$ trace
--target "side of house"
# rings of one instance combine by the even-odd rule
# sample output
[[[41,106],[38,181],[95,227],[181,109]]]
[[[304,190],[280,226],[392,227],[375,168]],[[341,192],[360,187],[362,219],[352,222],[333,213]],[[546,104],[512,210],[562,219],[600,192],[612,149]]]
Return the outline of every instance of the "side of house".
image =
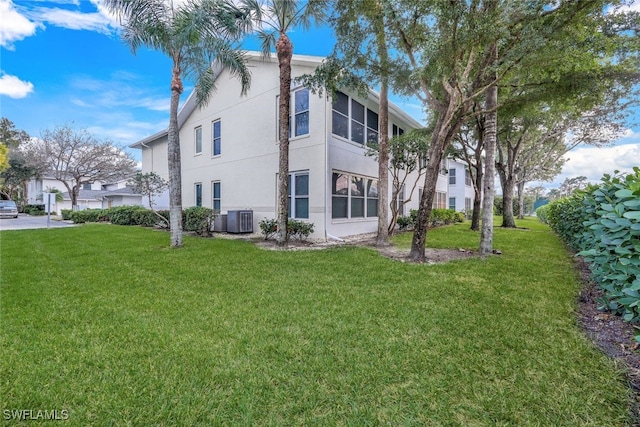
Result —
[[[187,99],[178,116],[181,146],[183,207],[203,206],[215,209],[224,214],[238,210],[251,210],[253,214],[253,230],[258,231],[258,222],[264,218],[275,219],[277,201],[279,76],[276,58],[262,60],[260,53],[250,54],[249,65],[252,71],[252,86],[245,96],[240,96],[240,84],[224,71],[217,77],[217,90],[204,108],[196,108],[193,94]],[[368,142],[378,141],[378,95],[371,91],[365,99],[347,91],[337,93],[334,99],[311,94],[307,88],[293,84],[291,88],[290,141],[290,199],[289,217],[313,223],[315,230],[312,238],[323,239],[373,232],[377,229],[378,166],[375,158],[369,155]],[[131,145],[142,150],[142,168],[144,173],[152,171],[167,179],[167,132],[163,131]],[[390,105],[389,136],[397,135],[421,125],[395,105]],[[293,77],[312,72],[321,63],[322,58],[294,54],[292,62]],[[445,205],[448,186],[444,174],[437,187],[444,195]],[[168,208],[168,197],[156,198],[156,209]],[[419,198],[414,194],[404,210],[417,208]],[[419,174],[415,171],[408,181],[417,179]],[[400,198],[407,201],[409,195],[401,194]]]

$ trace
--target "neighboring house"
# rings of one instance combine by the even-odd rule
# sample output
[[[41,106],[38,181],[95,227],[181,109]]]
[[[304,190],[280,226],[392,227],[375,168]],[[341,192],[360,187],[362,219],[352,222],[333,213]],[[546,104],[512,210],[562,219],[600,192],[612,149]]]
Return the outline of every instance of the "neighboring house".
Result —
[[[203,206],[219,210],[223,214],[239,210],[253,210],[253,230],[258,231],[258,222],[264,218],[275,218],[277,201],[279,72],[276,58],[263,60],[260,53],[249,53],[249,65],[252,70],[251,88],[245,96],[240,96],[240,83],[225,71],[217,74],[217,90],[204,108],[196,108],[194,93],[190,95],[178,115],[181,146],[183,207]],[[290,217],[313,223],[315,227],[313,238],[325,239],[377,231],[378,166],[374,157],[367,155],[367,141],[378,141],[378,95],[371,90],[365,100],[348,91],[338,92],[334,100],[313,95],[304,87],[292,84],[291,92],[290,185]],[[168,133],[165,129],[130,146],[142,150],[142,169],[144,173],[153,171],[168,181],[167,150]],[[390,102],[389,137],[422,126],[418,122]],[[323,58],[294,54],[292,62],[292,77],[313,72]],[[445,168],[437,186],[442,207],[447,207],[448,185]],[[168,196],[156,198],[156,209],[168,208]],[[415,193],[404,211],[417,208],[419,199]]]
[[[127,180],[122,180],[115,183],[104,184],[100,182],[88,183],[84,184],[79,193],[77,204],[77,210],[94,209],[101,209],[111,207],[126,205],[142,205],[142,195],[134,193],[131,188],[127,186]],[[57,202],[53,210],[58,213],[64,209],[72,209],[71,199],[68,191],[62,182],[50,177],[32,178],[28,184],[28,204],[43,204],[42,193],[48,189],[58,189],[63,195],[63,202]]]
[[[448,208],[457,211],[461,211],[470,215],[473,209],[473,202],[475,193],[470,173],[466,164],[449,158],[448,181],[449,185],[448,190]]]

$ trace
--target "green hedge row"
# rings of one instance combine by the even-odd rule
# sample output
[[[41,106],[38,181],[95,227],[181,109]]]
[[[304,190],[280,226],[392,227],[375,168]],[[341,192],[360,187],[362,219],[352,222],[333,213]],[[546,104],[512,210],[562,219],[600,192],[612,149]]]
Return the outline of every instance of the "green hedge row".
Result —
[[[550,225],[557,234],[588,263],[594,279],[605,293],[600,308],[609,310],[620,315],[627,321],[635,323],[640,321],[640,169],[635,167],[634,172],[625,176],[617,175],[605,175],[602,179],[602,184],[590,187],[569,197],[552,202],[539,208],[536,212],[539,218]]]
[[[314,230],[314,224],[289,218],[287,226],[287,233],[292,239],[301,240],[306,240],[310,234],[312,234]],[[266,240],[273,236],[277,231],[277,219],[269,219],[265,218],[258,223],[265,240]]]
[[[462,212],[458,212],[450,209],[432,208],[429,224],[430,229],[431,228],[443,225],[447,225],[459,222],[463,222],[465,219],[465,214]],[[400,230],[412,229],[416,223],[418,211],[414,209],[410,210],[410,215],[398,217],[397,222]]]
[[[62,215],[63,219],[72,221],[75,223],[98,222],[110,222],[117,225],[135,225],[147,227],[157,227],[167,228],[169,223],[169,211],[154,211],[138,206],[120,206],[106,209],[90,209],[78,211],[62,210]],[[206,235],[210,236],[213,229],[213,222],[217,216],[217,212],[209,208],[199,207],[191,207],[183,210],[183,226],[185,231],[192,231],[199,235]]]

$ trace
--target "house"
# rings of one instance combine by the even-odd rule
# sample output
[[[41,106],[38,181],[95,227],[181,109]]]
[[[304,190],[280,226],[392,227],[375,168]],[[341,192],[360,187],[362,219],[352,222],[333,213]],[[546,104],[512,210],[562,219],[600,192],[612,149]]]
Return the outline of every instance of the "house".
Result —
[[[240,96],[240,83],[225,71],[217,71],[217,90],[204,108],[197,108],[193,92],[178,114],[181,150],[183,207],[203,206],[219,210],[223,214],[243,210],[252,210],[252,228],[257,232],[259,220],[275,218],[277,202],[279,69],[276,58],[263,59],[261,53],[248,53],[249,65],[252,71],[252,83],[247,95]],[[374,157],[367,155],[369,142],[378,139],[378,95],[371,90],[365,99],[349,91],[338,92],[334,99],[311,94],[308,89],[294,83],[291,88],[290,141],[290,217],[313,223],[315,230],[312,238],[327,239],[377,231],[378,166]],[[164,130],[130,145],[142,151],[142,173],[153,172],[168,180],[167,151],[168,132]],[[419,122],[390,102],[389,132],[391,137],[421,126]],[[294,54],[292,61],[292,77],[312,72],[324,58]],[[439,202],[446,209],[449,187],[445,168],[438,183]],[[168,196],[156,198],[157,209],[168,208]],[[405,210],[418,208],[418,198],[415,193]],[[399,199],[408,200],[407,195],[401,193]]]
[[[461,211],[468,215],[472,213],[475,193],[470,173],[467,165],[453,159],[449,159],[448,180],[448,208],[457,211]]]
[[[80,190],[77,201],[77,210],[94,209],[101,209],[124,205],[142,205],[142,194],[135,194],[127,184],[128,180],[122,180],[114,183],[103,183],[98,181],[91,183],[85,183]],[[28,204],[43,204],[42,193],[53,188],[59,190],[63,196],[63,201],[57,202],[52,211],[59,212],[64,209],[72,209],[71,198],[65,185],[60,181],[48,176],[33,178],[27,184]]]

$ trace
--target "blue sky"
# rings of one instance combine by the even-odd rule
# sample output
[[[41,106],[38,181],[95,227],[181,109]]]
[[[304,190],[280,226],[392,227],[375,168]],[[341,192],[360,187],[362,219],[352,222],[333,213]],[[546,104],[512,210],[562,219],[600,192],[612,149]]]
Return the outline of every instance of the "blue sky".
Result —
[[[123,147],[167,127],[168,122],[170,62],[163,54],[142,49],[134,56],[117,35],[117,22],[108,15],[99,0],[0,0],[0,112],[18,127],[37,137],[42,130],[73,122],[78,128],[85,128],[100,138],[106,138]],[[640,164],[640,119],[637,112],[630,119],[627,134],[613,146],[605,148],[579,147],[568,154],[569,160],[559,177],[544,186],[554,187],[568,177],[583,175],[594,181],[616,169],[627,171]],[[324,56],[331,52],[334,38],[330,28],[320,28],[308,32],[294,31],[291,35],[295,53]],[[424,113],[416,100],[393,97],[394,101],[419,121],[424,122]],[[252,50],[259,48],[255,42],[249,41],[243,47]],[[132,154],[139,159],[139,153],[133,150]],[[183,101],[190,90],[188,85]],[[640,0],[633,7],[640,8]]]

